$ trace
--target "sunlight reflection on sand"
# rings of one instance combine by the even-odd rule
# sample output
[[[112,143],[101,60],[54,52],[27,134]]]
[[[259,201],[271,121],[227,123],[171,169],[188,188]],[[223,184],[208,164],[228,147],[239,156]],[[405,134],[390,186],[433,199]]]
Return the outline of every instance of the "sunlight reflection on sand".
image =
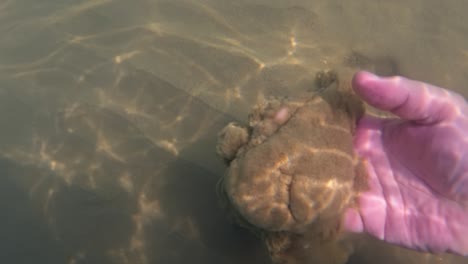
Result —
[[[370,59],[380,56],[376,51],[390,49],[355,41],[342,25],[348,11],[344,9],[339,25],[330,25],[334,8],[306,1],[278,4],[219,1],[87,1],[77,3],[46,3],[31,1],[6,1],[0,5],[1,35],[0,75],[1,85],[0,120],[4,125],[0,142],[0,157],[14,184],[27,194],[36,222],[44,221],[44,227],[50,235],[51,244],[31,239],[31,245],[44,244],[44,255],[57,255],[71,263],[264,263],[267,258],[264,250],[255,238],[231,225],[218,206],[214,186],[225,168],[214,152],[216,134],[228,121],[245,119],[251,105],[269,95],[285,95],[311,90],[316,70],[335,69],[346,75],[357,69],[343,65],[343,58],[351,52],[351,46],[367,51]],[[455,86],[463,81],[438,72],[432,76]],[[424,71],[406,62],[405,71],[422,77]],[[417,261],[411,263],[444,263],[415,254]],[[463,62],[456,62],[460,71],[467,68],[466,55]],[[399,47],[391,54],[404,59]],[[376,69],[380,65],[370,63],[369,69]],[[389,250],[390,254],[398,256],[399,250]],[[329,35],[342,36],[342,42]],[[440,60],[440,67],[450,64]],[[27,240],[30,234],[17,237]],[[336,28],[343,28],[337,35]]]

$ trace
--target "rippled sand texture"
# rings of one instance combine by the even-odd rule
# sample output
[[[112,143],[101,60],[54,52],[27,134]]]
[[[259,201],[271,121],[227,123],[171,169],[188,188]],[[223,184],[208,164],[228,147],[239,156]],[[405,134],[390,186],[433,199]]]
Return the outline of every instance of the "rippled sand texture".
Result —
[[[264,240],[275,263],[313,263],[320,259],[320,263],[345,263],[350,250],[344,246],[340,250],[341,236],[341,219],[345,208],[352,206],[355,193],[367,187],[354,184],[365,182],[365,174],[360,162],[353,152],[352,139],[356,123],[364,111],[364,104],[348,89],[340,88],[334,83],[319,92],[311,93],[303,98],[288,98],[270,99],[254,107],[249,117],[249,126],[243,129],[249,137],[238,137],[240,126],[230,124],[221,131],[217,149],[225,159],[230,160],[228,169],[220,184],[219,195],[226,205],[229,214],[238,215],[234,220],[256,233]],[[334,246],[333,251],[326,251],[330,244]],[[231,155],[234,148],[238,149],[235,155]],[[239,145],[240,139],[244,142]]]
[[[214,188],[224,169],[214,150],[217,131],[232,120],[245,120],[251,105],[270,95],[286,95],[310,90],[315,72],[324,69],[333,69],[347,74],[360,67],[388,74],[399,73],[455,89],[466,95],[467,71],[466,7],[439,1],[286,1],[144,1],[102,0],[62,1],[4,0],[0,4],[0,198],[0,228],[2,235],[0,261],[4,263],[269,263],[267,252],[256,238],[229,223],[218,205]],[[402,250],[390,250],[384,246],[369,253],[365,243],[354,259],[368,263],[391,261],[401,256]],[[408,263],[435,263],[436,258],[416,254],[416,261],[406,259]],[[452,256],[442,256],[439,263],[463,263]]]

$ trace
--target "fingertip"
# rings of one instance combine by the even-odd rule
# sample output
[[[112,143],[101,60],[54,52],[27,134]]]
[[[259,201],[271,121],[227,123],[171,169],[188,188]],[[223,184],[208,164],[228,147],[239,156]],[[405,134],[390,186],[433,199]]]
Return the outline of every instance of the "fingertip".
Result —
[[[371,82],[379,78],[378,76],[370,72],[366,71],[359,71],[353,76],[352,85],[353,89],[357,92],[361,91],[362,88],[368,86],[368,82]]]
[[[381,97],[379,95],[380,91],[376,88],[379,88],[378,81],[380,77],[372,73],[365,71],[359,71],[353,76],[352,85],[354,91],[365,101],[370,104],[376,106],[379,102],[376,101]]]
[[[401,77],[381,77],[372,73],[364,71],[357,72],[353,79],[353,89],[365,102],[381,110],[390,111],[404,103],[408,95],[408,91],[406,86],[400,84]]]
[[[344,228],[346,231],[358,233],[363,232],[364,228],[363,222],[361,217],[358,211],[354,208],[349,208],[345,211],[344,215],[343,224]]]

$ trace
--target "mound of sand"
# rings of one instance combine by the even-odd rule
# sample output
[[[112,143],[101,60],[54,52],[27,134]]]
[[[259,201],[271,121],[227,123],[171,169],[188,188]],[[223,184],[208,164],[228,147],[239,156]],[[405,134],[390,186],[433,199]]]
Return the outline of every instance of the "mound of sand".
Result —
[[[218,190],[222,199],[237,223],[260,235],[265,241],[275,262],[282,263],[293,263],[311,258],[319,258],[318,254],[331,254],[336,256],[337,249],[342,256],[335,263],[343,262],[347,257],[347,250],[338,249],[341,218],[345,208],[352,205],[353,198],[358,188],[357,184],[363,176],[360,164],[353,151],[352,140],[356,121],[364,112],[364,105],[350,90],[339,86],[337,81],[325,89],[297,98],[276,98],[265,101],[254,107],[249,117],[248,128],[232,123],[226,126],[219,134],[218,152],[229,164],[227,172],[221,181]],[[314,249],[309,249],[313,245]]]

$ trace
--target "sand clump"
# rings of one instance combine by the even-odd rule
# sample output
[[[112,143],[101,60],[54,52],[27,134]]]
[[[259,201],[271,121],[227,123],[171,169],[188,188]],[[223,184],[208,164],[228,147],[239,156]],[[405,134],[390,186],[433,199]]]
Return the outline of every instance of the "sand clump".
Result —
[[[356,121],[364,114],[364,106],[349,88],[340,86],[335,75],[319,73],[317,82],[321,87],[315,92],[295,98],[271,98],[255,106],[249,116],[248,125],[244,126],[233,123],[229,124],[219,133],[218,152],[227,162],[228,168],[218,187],[218,193],[229,213],[236,223],[247,228],[261,237],[265,241],[274,263],[309,263],[311,259],[317,262],[343,263],[349,255],[349,248],[341,238],[341,220],[344,209],[352,205],[357,189],[356,182],[365,182],[357,178],[363,177],[360,163],[353,151],[352,142]]]

